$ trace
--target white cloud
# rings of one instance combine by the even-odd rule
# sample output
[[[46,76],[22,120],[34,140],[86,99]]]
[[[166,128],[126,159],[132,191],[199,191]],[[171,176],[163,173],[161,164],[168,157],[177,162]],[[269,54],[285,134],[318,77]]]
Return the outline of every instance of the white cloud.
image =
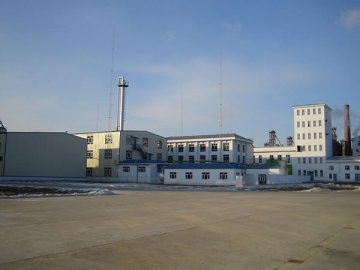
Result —
[[[349,11],[345,11],[341,12],[341,16],[337,23],[339,23],[344,26],[348,29],[352,29],[359,25],[360,25],[360,10],[347,10]]]

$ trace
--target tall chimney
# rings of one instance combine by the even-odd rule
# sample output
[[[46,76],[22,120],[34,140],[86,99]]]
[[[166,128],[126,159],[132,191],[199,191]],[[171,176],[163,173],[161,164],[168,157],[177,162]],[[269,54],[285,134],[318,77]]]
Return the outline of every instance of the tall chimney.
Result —
[[[350,156],[352,155],[351,142],[350,123],[350,118],[349,105],[345,105],[344,108],[344,151],[345,149],[344,154],[346,156]]]

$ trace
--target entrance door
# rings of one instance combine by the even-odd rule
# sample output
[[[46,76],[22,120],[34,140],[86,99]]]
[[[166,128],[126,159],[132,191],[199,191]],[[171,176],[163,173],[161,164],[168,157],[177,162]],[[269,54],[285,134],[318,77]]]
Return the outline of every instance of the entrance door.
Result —
[[[333,181],[337,181],[337,174],[333,174]]]
[[[355,181],[358,182],[360,181],[360,174],[355,174]]]
[[[310,181],[313,181],[314,179],[314,171],[307,171],[307,175],[310,176]]]

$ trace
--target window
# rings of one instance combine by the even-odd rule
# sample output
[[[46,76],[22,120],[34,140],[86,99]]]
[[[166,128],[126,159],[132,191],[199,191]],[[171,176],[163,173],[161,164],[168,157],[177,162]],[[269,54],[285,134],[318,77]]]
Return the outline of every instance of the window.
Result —
[[[301,158],[298,158],[298,164],[301,164]]]
[[[345,168],[345,170],[350,170],[350,166],[346,165]]]
[[[308,127],[312,126],[309,124],[312,122],[308,121],[307,124]]]
[[[316,169],[315,172],[314,176],[317,177],[318,177],[318,171]]]
[[[319,158],[320,160],[319,164],[320,162],[322,165],[323,161],[323,158],[321,157]]]
[[[323,177],[323,170],[320,170],[320,177]]]
[[[173,156],[168,156],[168,163],[173,163]]]
[[[229,155],[223,155],[223,162],[229,162]]]
[[[329,166],[329,170],[334,170],[334,166]]]
[[[308,159],[309,164],[313,163],[312,162],[312,158],[310,156]]]
[[[141,173],[145,173],[146,171],[146,166],[139,166],[138,168],[138,172]]]
[[[200,155],[200,162],[205,162],[206,160],[206,156],[204,155]]]
[[[93,159],[93,150],[87,150],[87,159]]]
[[[321,127],[322,125],[322,123],[320,119],[318,122],[318,126]]]
[[[317,133],[314,133],[313,136],[314,139],[317,139]]]
[[[311,139],[311,133],[308,133],[308,139]]]
[[[302,109],[302,115],[305,115],[305,111],[306,110]]]
[[[193,173],[191,172],[185,172],[185,179],[193,179]]]
[[[354,170],[359,170],[359,165],[355,165],[354,168]]]
[[[123,166],[123,172],[130,172],[130,166]]]
[[[300,113],[300,110],[297,110],[297,114],[299,117]]]
[[[87,144],[93,144],[93,135],[89,135],[91,136],[87,136]]]
[[[168,145],[168,153],[173,153],[173,145]]]
[[[319,145],[319,151],[322,151],[322,145]]]
[[[305,152],[305,145],[302,146],[302,151]]]
[[[261,165],[262,161],[262,157],[263,156],[259,155],[259,162]]]
[[[245,156],[242,157],[242,161],[245,165]]]
[[[157,153],[157,161],[162,161],[162,154],[161,153]]]
[[[200,152],[205,152],[206,150],[206,145],[204,144],[200,144]]]
[[[332,179],[332,174],[329,174],[329,179]]]
[[[93,168],[86,168],[86,176],[92,176],[93,174]]]
[[[202,179],[210,179],[210,173],[208,172],[202,172]]]
[[[297,121],[297,128],[300,128],[300,123],[301,122]]]
[[[303,164],[306,164],[306,158],[304,156],[303,160]]]
[[[132,136],[130,135],[126,135],[126,143],[127,145],[131,145],[132,141]]]
[[[240,144],[238,144],[237,149],[238,147],[238,152],[240,152]]]
[[[220,180],[226,180],[227,178],[227,173],[225,172],[220,172],[219,175]]]
[[[194,152],[194,147],[195,149],[194,145],[195,144],[189,144],[189,152]]]
[[[126,150],[126,158],[127,160],[131,160],[132,158],[132,150]]]
[[[302,139],[305,139],[305,133],[302,134]]]
[[[183,145],[178,145],[178,152],[183,152],[184,148]]]
[[[348,180],[350,179],[350,174],[348,173],[345,174],[345,179]]]
[[[317,164],[318,162],[317,163],[318,160],[316,156],[314,159],[314,163]]]
[[[314,145],[314,151],[317,151],[317,145]]]
[[[307,109],[307,115],[310,115],[310,109]]]
[[[316,112],[316,109],[314,107],[313,109],[313,113],[315,116]]]
[[[245,145],[243,145],[242,149],[244,150],[242,150],[244,154],[245,150]]]
[[[313,121],[313,126],[316,127],[316,120]]]
[[[178,156],[178,162],[181,163],[183,162],[183,156]]]
[[[211,151],[217,151],[217,144],[216,143],[212,143],[211,146]]]
[[[297,139],[300,140],[300,134],[297,134]]]
[[[218,161],[217,160],[217,155],[212,155],[211,157],[211,161],[214,162]]]
[[[170,172],[170,179],[176,179],[177,177],[176,178],[177,174],[176,172]]]
[[[311,145],[308,145],[308,150],[310,153],[311,149]]]
[[[318,114],[321,114],[321,108],[318,108]]]
[[[286,162],[289,163],[291,162],[290,155],[286,155]]]
[[[162,149],[162,140],[157,140],[157,147],[158,149]]]
[[[319,139],[322,139],[322,132],[319,132]]]
[[[278,158],[276,159],[281,161],[282,159],[282,155],[278,155],[277,157]]]
[[[274,156],[272,155],[269,156],[270,160],[274,160]]]
[[[112,159],[112,149],[106,149],[104,153],[105,153],[105,159]]]
[[[105,144],[111,144],[113,139],[112,138],[112,134],[106,134],[105,137]]]
[[[104,176],[107,177],[111,177],[112,176],[112,172],[111,167],[105,167],[104,170]]]
[[[302,121],[302,126],[304,129],[305,125],[305,121]]]
[[[148,147],[148,138],[143,138],[143,143],[142,143],[144,147]]]
[[[301,175],[301,170],[298,170],[298,175]]]
[[[237,158],[237,162],[240,163],[240,155],[238,155]]]
[[[303,170],[303,175],[306,175],[306,170]]]
[[[194,162],[194,156],[192,155],[190,156],[189,157],[189,162]]]
[[[229,143],[227,142],[225,143],[223,143],[223,151],[229,151]]]

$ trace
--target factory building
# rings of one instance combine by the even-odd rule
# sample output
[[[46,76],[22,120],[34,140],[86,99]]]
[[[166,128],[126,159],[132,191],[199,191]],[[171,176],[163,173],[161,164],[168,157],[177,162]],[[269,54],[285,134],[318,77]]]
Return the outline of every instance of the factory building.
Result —
[[[359,169],[360,161],[360,157],[352,156],[350,132],[349,113],[349,106],[345,104],[344,113],[344,140],[340,143],[336,141],[337,137],[334,132],[336,130],[332,125],[331,114],[332,110],[327,104],[312,104],[308,105],[293,106],[294,118],[294,131],[295,139],[288,140],[288,144],[284,146],[274,143],[274,131],[270,131],[269,142],[265,143],[264,147],[254,147],[254,159],[255,163],[280,163],[286,166],[288,174],[303,176],[309,176],[310,180],[337,181],[360,181],[360,173]]]
[[[199,162],[203,163],[208,162],[221,162],[241,164],[253,164],[253,140],[245,138],[233,133],[224,133],[226,134],[205,135],[183,136],[175,136],[167,138],[167,155],[169,163],[194,162]]]
[[[87,143],[87,161],[86,174],[89,180],[100,181],[139,182],[156,182],[159,178],[158,165],[165,164],[167,159],[166,150],[167,139],[163,137],[147,131],[123,130],[119,131],[98,132],[75,134],[77,136],[86,139]]]
[[[63,132],[8,132],[1,124],[0,131],[0,180],[30,180],[34,179],[39,180],[43,179],[66,180],[73,180],[82,181],[86,180],[86,140],[80,138]]]

